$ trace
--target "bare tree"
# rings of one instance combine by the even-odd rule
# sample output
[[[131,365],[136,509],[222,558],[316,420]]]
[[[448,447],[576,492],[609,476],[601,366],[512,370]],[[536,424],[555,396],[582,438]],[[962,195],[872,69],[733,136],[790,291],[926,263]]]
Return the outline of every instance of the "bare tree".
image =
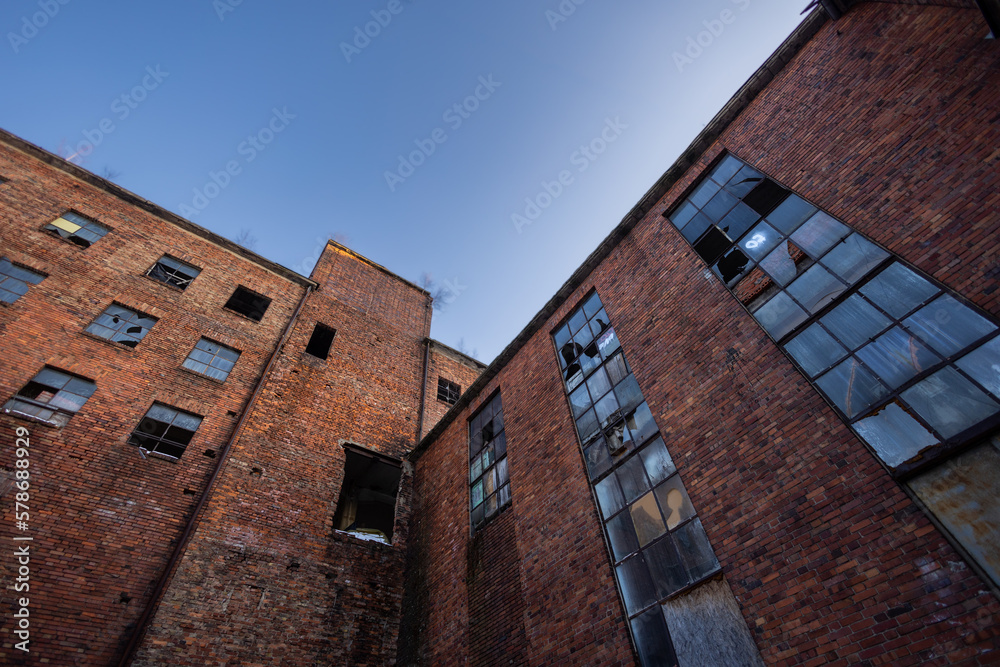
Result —
[[[252,235],[251,230],[247,228],[242,228],[238,234],[233,239],[233,241],[249,250],[254,250],[257,243],[256,237]]]
[[[106,180],[113,181],[119,177],[123,173],[119,171],[107,165],[106,165],[101,172],[101,176]]]
[[[420,282],[420,286],[430,293],[434,310],[443,310],[446,302],[445,298],[448,294],[448,290],[444,287],[438,286],[435,282],[431,273],[426,271],[421,274]]]

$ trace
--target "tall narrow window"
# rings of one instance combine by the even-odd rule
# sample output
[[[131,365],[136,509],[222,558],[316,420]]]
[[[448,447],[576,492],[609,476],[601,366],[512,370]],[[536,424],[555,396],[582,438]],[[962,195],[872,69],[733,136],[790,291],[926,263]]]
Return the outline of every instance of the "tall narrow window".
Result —
[[[8,303],[14,303],[22,296],[27,293],[30,285],[40,283],[46,276],[29,269],[13,264],[6,258],[0,258],[0,301]]]
[[[776,342],[780,343],[818,390],[826,396],[849,425],[889,468],[905,471],[908,463],[924,460],[935,451],[947,451],[1000,424],[1000,329],[982,312],[944,290],[932,280],[893,258],[887,251],[730,155],[725,157],[667,217]]]
[[[45,226],[43,229],[82,247],[88,247],[108,233],[108,228],[94,221],[73,212],[69,211]]]
[[[506,454],[506,436],[504,430],[503,408],[500,394],[498,391],[473,417],[469,423],[470,435],[470,508],[472,529],[476,530],[483,525],[511,502],[511,495]]]
[[[45,366],[32,380],[3,406],[4,413],[32,417],[59,426],[64,426],[75,413],[79,411],[96,389],[96,385],[93,381]]]
[[[254,321],[258,322],[262,319],[264,314],[271,303],[271,299],[265,296],[256,293],[239,285],[225,305],[225,308],[232,310]]]
[[[334,521],[336,529],[351,533],[363,539],[372,539],[388,543],[392,541],[396,501],[401,473],[399,462],[363,449],[345,445],[345,471]]]
[[[458,400],[461,394],[461,387],[457,384],[439,376],[438,382],[437,399],[449,405],[454,405]]]
[[[199,275],[200,269],[164,255],[145,273],[149,277],[183,290]]]
[[[317,322],[315,326],[305,351],[309,355],[322,359],[327,359],[336,331],[333,329]]]
[[[631,369],[598,294],[591,294],[554,333],[554,341],[571,411],[609,545],[619,586],[636,643],[645,664],[675,664],[667,628],[659,605],[672,595],[716,574],[721,568]]]

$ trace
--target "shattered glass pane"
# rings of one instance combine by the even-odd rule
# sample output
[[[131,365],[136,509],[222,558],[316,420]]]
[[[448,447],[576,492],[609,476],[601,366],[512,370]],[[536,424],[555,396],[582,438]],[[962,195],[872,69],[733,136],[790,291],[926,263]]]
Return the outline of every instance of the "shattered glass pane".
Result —
[[[676,471],[676,468],[666,448],[662,438],[657,438],[639,452],[647,474],[652,483],[656,484],[663,480]]]
[[[968,346],[996,330],[995,326],[972,309],[962,304],[950,295],[944,294],[919,310],[904,321],[905,325],[934,349],[942,355],[951,355]]]
[[[636,411],[627,417],[626,423],[633,436],[635,446],[641,445],[658,431],[652,416],[651,412],[645,402],[636,409]]]
[[[964,356],[955,364],[981,384],[995,396],[1000,397],[1000,337],[997,337]]]
[[[719,260],[719,261],[712,269],[724,284],[728,285],[741,276],[744,271],[747,267],[749,260],[743,252],[738,248],[733,248]]]
[[[616,477],[613,473],[594,486],[597,495],[603,518],[607,519],[625,507],[625,501],[617,481]]]
[[[864,368],[854,358],[849,358],[818,379],[816,383],[827,396],[850,418],[862,413],[887,395],[888,391],[869,371]]]
[[[645,493],[649,488],[649,483],[646,478],[642,462],[638,456],[634,456],[623,465],[616,471],[626,502],[631,502]]]
[[[822,262],[836,274],[850,284],[856,282],[888,257],[888,253],[872,243],[859,234],[853,233],[835,247],[822,258]]]
[[[820,265],[814,265],[807,270],[798,278],[787,287],[787,291],[804,307],[813,315],[842,293],[847,287]]]
[[[638,550],[639,545],[629,512],[622,512],[615,517],[608,521],[606,525],[615,561],[619,561]]]
[[[607,426],[613,421],[619,419],[619,407],[618,402],[613,393],[609,393],[595,405],[596,414],[602,428]]]
[[[574,343],[584,349],[589,345],[594,338],[594,334],[590,326],[585,325],[583,328],[574,335]]]
[[[633,614],[656,601],[654,587],[642,554],[637,554],[616,567],[616,573],[623,596],[628,614]]]
[[[802,368],[811,379],[847,355],[847,350],[823,329],[818,323],[815,323],[784,345],[785,348]]]
[[[822,211],[818,211],[808,220],[799,227],[791,236],[792,241],[814,259],[818,259],[850,232],[848,228],[828,214]]]
[[[935,286],[898,262],[894,262],[887,268],[861,287],[859,291],[883,310],[899,320],[918,305],[927,300],[939,291]]]
[[[782,240],[782,236],[769,225],[765,222],[761,222],[745,237],[739,242],[739,247],[746,255],[755,260],[760,260]]]
[[[902,393],[902,398],[927,422],[945,438],[950,438],[975,425],[1000,411],[1000,405],[951,367],[945,367]]]
[[[733,294],[752,312],[777,292],[779,288],[765,272],[758,266],[751,270],[733,289]]]
[[[602,436],[596,440],[586,451],[585,456],[587,463],[589,477],[593,480],[606,472],[611,466],[611,460],[605,440]]]
[[[704,236],[694,245],[694,249],[702,258],[707,264],[712,265],[732,244],[731,240],[722,232],[717,228],[712,226]]]
[[[595,338],[600,337],[610,326],[607,314],[602,310],[594,317],[590,324],[590,326]]]
[[[873,338],[891,324],[891,320],[864,299],[857,294],[853,294],[821,319],[824,326],[851,349],[856,349]]]
[[[888,465],[894,468],[912,458],[925,448],[938,444],[939,440],[915,419],[896,401],[892,401],[870,415],[859,420],[853,425],[859,436],[873,448],[878,456]]]
[[[620,348],[619,341],[613,328],[609,328],[603,335],[596,340],[596,346],[600,353],[602,359],[606,359]]]
[[[803,322],[808,319],[808,314],[800,307],[784,292],[780,292],[753,314],[763,328],[771,334],[775,340],[779,340],[799,326]]]
[[[732,177],[726,185],[727,189],[738,197],[741,198],[751,191],[763,178],[762,174],[748,165],[744,165],[737,174]]]
[[[667,527],[672,530],[680,524],[695,515],[695,511],[678,474],[674,475],[655,489],[655,495],[659,502],[666,520]]]
[[[777,284],[784,286],[788,284],[803,270],[810,264],[807,255],[789,241],[783,241],[758,265],[772,277]]]
[[[645,559],[656,589],[657,597],[661,599],[681,589],[689,583],[688,574],[677,552],[672,538],[667,536],[643,551]]]
[[[640,547],[645,546],[658,537],[664,534],[666,530],[660,511],[653,493],[648,493],[630,506],[630,512],[639,542]]]
[[[615,394],[621,407],[622,412],[626,413],[629,412],[644,401],[642,393],[633,375],[629,375],[627,378],[615,387]]]
[[[891,329],[871,343],[858,350],[856,354],[869,368],[892,388],[897,388],[905,382],[942,360],[918,340],[897,326]]]

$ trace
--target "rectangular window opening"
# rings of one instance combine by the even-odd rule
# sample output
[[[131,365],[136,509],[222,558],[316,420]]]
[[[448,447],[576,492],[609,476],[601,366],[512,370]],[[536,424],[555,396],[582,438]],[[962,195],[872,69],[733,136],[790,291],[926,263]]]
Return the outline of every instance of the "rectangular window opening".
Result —
[[[43,227],[44,230],[82,247],[88,247],[108,233],[109,228],[69,210],[58,218]]]
[[[458,400],[461,394],[461,386],[442,377],[438,378],[437,400],[441,401],[449,405],[454,405]]]
[[[79,411],[96,389],[96,385],[93,381],[46,366],[32,380],[4,405],[3,411],[8,414],[32,418],[58,426],[65,426],[73,415]]]
[[[240,351],[225,346],[205,338],[201,338],[190,353],[183,363],[183,367],[196,372],[224,382],[240,357]]]
[[[360,538],[391,544],[392,540],[396,501],[401,475],[401,465],[392,460],[361,449],[345,446],[345,471],[333,524],[337,530],[350,533]]]
[[[86,328],[86,332],[112,341],[134,349],[155,324],[158,319],[112,303],[92,324]]]
[[[469,421],[470,437],[470,509],[472,530],[476,531],[496,516],[511,503],[511,494],[508,465],[506,454],[507,449],[501,396],[499,392],[486,402]]]
[[[200,274],[200,269],[164,255],[146,272],[147,276],[159,281],[179,288],[183,290]]]
[[[307,354],[324,360],[328,358],[329,354],[336,332],[333,328],[317,323],[314,328],[305,350]]]
[[[254,321],[259,322],[263,318],[264,314],[271,303],[271,299],[262,295],[256,293],[242,286],[239,285],[225,305],[226,308],[242,315]]]
[[[0,260],[0,301],[7,303],[14,303],[29,291],[29,285],[38,285],[47,276],[15,264],[5,257]]]
[[[143,456],[150,453],[175,460],[180,458],[203,420],[201,416],[179,410],[160,403],[154,403],[145,415],[128,439],[128,444],[137,446]]]

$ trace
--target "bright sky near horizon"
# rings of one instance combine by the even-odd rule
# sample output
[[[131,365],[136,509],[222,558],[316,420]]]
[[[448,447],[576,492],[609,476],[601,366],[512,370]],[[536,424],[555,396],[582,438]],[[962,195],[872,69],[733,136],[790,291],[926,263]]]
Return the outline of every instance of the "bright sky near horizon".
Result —
[[[0,9],[4,45],[0,46],[0,127],[64,157],[218,234],[236,239],[243,231],[256,239],[251,249],[307,276],[326,239],[332,237],[414,283],[430,273],[440,297],[431,336],[489,362],[502,350],[662,174],[723,104],[798,24],[807,0],[543,0],[539,2],[469,3],[411,0],[327,3],[292,0],[280,4],[254,0],[180,0],[170,3],[70,0],[7,0]]]

